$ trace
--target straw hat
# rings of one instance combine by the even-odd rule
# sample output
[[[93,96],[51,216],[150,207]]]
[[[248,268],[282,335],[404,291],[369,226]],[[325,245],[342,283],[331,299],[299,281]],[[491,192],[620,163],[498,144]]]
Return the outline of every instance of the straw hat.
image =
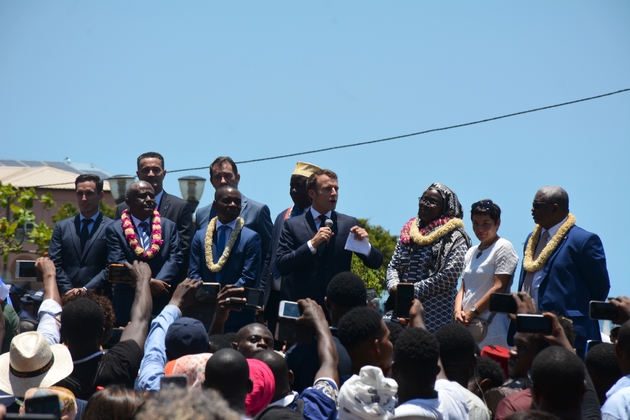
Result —
[[[23,397],[28,389],[36,387],[48,387],[53,385],[71,374],[74,366],[69,350],[61,344],[49,345],[44,336],[37,332],[28,332],[15,336],[11,343],[10,352],[0,355],[0,390],[17,397]]]

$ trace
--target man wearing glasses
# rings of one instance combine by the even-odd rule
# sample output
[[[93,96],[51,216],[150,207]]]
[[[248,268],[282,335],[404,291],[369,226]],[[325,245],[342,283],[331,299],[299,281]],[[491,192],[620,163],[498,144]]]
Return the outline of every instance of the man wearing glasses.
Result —
[[[589,319],[589,301],[594,300],[602,301],[607,298],[610,286],[603,246],[599,237],[575,225],[575,217],[569,213],[569,197],[565,190],[556,186],[542,187],[536,194],[532,206],[532,215],[536,225],[533,232],[529,235],[525,245],[523,263],[519,283],[519,290],[526,292],[533,298],[539,310],[546,311],[553,311],[560,315],[572,319],[577,335],[575,346],[579,356],[583,358],[587,340],[600,340],[600,333],[598,321]]]

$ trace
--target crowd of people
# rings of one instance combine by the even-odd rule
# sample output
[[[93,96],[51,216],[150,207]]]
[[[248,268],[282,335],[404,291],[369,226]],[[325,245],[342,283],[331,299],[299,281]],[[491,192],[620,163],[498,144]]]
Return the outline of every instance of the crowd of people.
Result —
[[[417,215],[404,224],[387,270],[388,300],[383,304],[350,269],[353,253],[369,268],[380,268],[384,257],[355,218],[336,211],[340,185],[335,172],[299,161],[289,180],[293,205],[282,211],[272,224],[268,207],[244,196],[238,189],[240,178],[235,161],[221,156],[210,165],[210,181],[215,189],[213,204],[197,210],[195,223],[190,204],[164,191],[165,164],[161,154],[150,151],[137,157],[137,182],[130,186],[112,221],[98,210],[103,196],[103,181],[91,174],[80,175],[75,182],[79,214],[56,224],[47,257],[38,258],[35,267],[43,289],[28,294],[17,285],[6,285],[0,326],[3,342],[0,362],[0,414],[46,412],[65,419],[159,419],[176,418],[241,419],[245,418],[364,419],[629,419],[630,410],[630,298],[609,299],[617,326],[609,343],[603,343],[598,321],[589,317],[589,301],[606,301],[610,286],[603,247],[599,237],[576,226],[566,191],[557,186],[543,187],[535,194],[531,212],[536,226],[526,240],[517,292],[509,295],[519,258],[511,243],[498,235],[502,209],[489,198],[475,202],[469,209],[477,246],[464,230],[464,210],[455,192],[439,182],[431,184],[420,197]],[[524,319],[544,320],[551,328],[536,333],[520,326]],[[514,310],[491,310],[492,295],[506,295]],[[279,311],[297,302],[298,314],[289,315]],[[401,302],[409,297],[409,306],[403,312]],[[54,411],[42,401],[55,400]]]

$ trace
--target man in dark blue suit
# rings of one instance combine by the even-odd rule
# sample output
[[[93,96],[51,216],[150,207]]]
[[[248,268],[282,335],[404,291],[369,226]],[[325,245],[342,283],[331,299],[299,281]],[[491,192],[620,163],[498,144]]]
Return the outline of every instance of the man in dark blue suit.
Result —
[[[75,187],[80,213],[76,216],[65,219],[56,223],[49,246],[49,255],[55,266],[57,283],[60,294],[72,295],[81,290],[94,290],[100,293],[109,293],[109,285],[107,281],[107,256],[108,252],[105,234],[106,228],[113,221],[99,212],[99,204],[103,197],[103,182],[97,175],[89,174],[82,174],[75,179]]]
[[[261,254],[263,257],[267,255],[271,237],[272,225],[268,206],[250,199],[241,194],[241,209],[240,216],[245,222],[245,226],[259,234],[261,241]],[[228,185],[237,188],[240,180],[240,176],[236,164],[230,157],[220,156],[210,165],[210,181],[215,190],[224,185]],[[201,230],[205,229],[212,218],[218,215],[216,209],[212,204],[197,210],[196,217],[196,229]]]
[[[159,212],[155,208],[155,193],[150,183],[143,181],[139,181],[131,185],[126,193],[126,202],[129,208],[123,212],[121,221],[117,221],[109,225],[106,232],[107,241],[109,249],[109,264],[122,264],[126,261],[132,264],[134,260],[145,261],[151,269],[151,277],[150,286],[153,299],[153,315],[159,314],[169,300],[177,285],[183,259],[183,253],[179,245],[177,226],[168,219],[159,217]],[[113,304],[117,319],[117,325],[126,325],[129,321],[130,311],[134,296],[134,290],[127,284],[116,284],[113,293]],[[157,223],[158,217],[161,224],[161,241]],[[123,225],[127,226],[126,233]]]
[[[163,181],[167,172],[165,165],[163,156],[156,152],[148,152],[140,155],[137,159],[137,169],[136,173],[139,180],[148,182],[152,185],[155,194],[156,208],[162,217],[170,220],[176,224],[178,232],[179,243],[183,253],[183,263],[180,270],[179,276],[179,280],[185,279],[187,273],[190,247],[193,233],[192,210],[190,203],[176,196],[167,193],[163,188]],[[116,220],[120,219],[123,211],[128,208],[126,202],[122,202],[117,206],[115,218]]]
[[[369,243],[367,230],[359,226],[356,218],[335,212],[338,196],[338,187],[337,175],[329,170],[318,170],[311,175],[307,182],[307,192],[312,201],[311,209],[302,215],[285,220],[277,251],[276,268],[282,277],[281,298],[294,301],[308,297],[315,300],[324,308],[324,299],[329,282],[337,273],[351,270],[352,251],[344,249],[351,234],[356,241],[367,241],[365,253],[355,253],[368,268],[377,269],[382,265],[383,257],[380,251]]]
[[[598,321],[589,319],[589,300],[604,301],[607,297],[610,286],[603,246],[599,237],[575,225],[575,217],[569,213],[569,197],[565,190],[556,186],[542,187],[536,194],[532,206],[532,216],[537,225],[533,233],[529,235],[524,250],[524,258],[519,283],[519,290],[529,293],[540,311],[553,311],[560,315],[572,319],[577,335],[575,346],[580,357],[583,355],[587,340],[601,340]]]
[[[264,313],[265,318],[268,322],[269,329],[274,332],[277,320],[280,298],[281,277],[276,267],[276,258],[278,246],[284,223],[287,219],[301,215],[311,206],[312,201],[307,192],[306,184],[309,176],[321,168],[315,165],[304,162],[297,162],[296,166],[291,176],[290,183],[290,195],[294,205],[284,210],[277,215],[273,228],[270,245],[262,267],[261,282],[261,289],[265,290],[264,299],[265,310]]]
[[[205,228],[197,231],[193,238],[191,249],[190,268],[189,278],[208,282],[219,283],[223,286],[230,284],[240,287],[258,288],[261,268],[260,237],[257,233],[245,226],[243,219],[239,217],[241,206],[241,193],[234,187],[227,185],[218,188],[215,193],[215,199],[212,205],[216,208],[216,215]],[[240,312],[232,311],[225,325],[225,332],[235,332],[245,325],[255,322],[254,310],[244,309]],[[208,242],[213,245],[210,253],[205,246]]]

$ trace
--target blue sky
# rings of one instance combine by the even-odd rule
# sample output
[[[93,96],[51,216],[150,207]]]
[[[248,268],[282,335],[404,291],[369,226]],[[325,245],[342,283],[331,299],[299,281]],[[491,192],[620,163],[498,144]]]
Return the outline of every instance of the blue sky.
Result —
[[[207,166],[216,156],[227,154],[240,161],[371,140],[457,124],[630,88],[630,1],[437,2],[421,1],[270,2],[152,1],[53,1],[0,1],[0,133],[2,158],[87,161],[113,174],[134,172],[136,155],[151,149],[163,153],[169,170]],[[512,242],[521,257],[523,241],[533,226],[529,207],[537,188],[555,183],[567,189],[578,225],[602,236],[612,284],[611,295],[630,294],[627,268],[630,228],[624,217],[630,203],[630,91],[615,96],[478,125],[361,147],[242,165],[240,189],[249,197],[268,204],[274,216],[289,205],[288,180],[296,160],[305,160],[337,171],[341,188],[338,210],[380,224],[395,234],[417,212],[417,199],[431,182],[442,182],[457,192],[466,211],[467,230],[471,233],[468,210],[472,202],[490,197],[504,209],[500,234]],[[166,190],[179,195],[178,176],[207,174],[207,169],[166,175]],[[211,187],[207,188],[200,205],[211,203]]]

